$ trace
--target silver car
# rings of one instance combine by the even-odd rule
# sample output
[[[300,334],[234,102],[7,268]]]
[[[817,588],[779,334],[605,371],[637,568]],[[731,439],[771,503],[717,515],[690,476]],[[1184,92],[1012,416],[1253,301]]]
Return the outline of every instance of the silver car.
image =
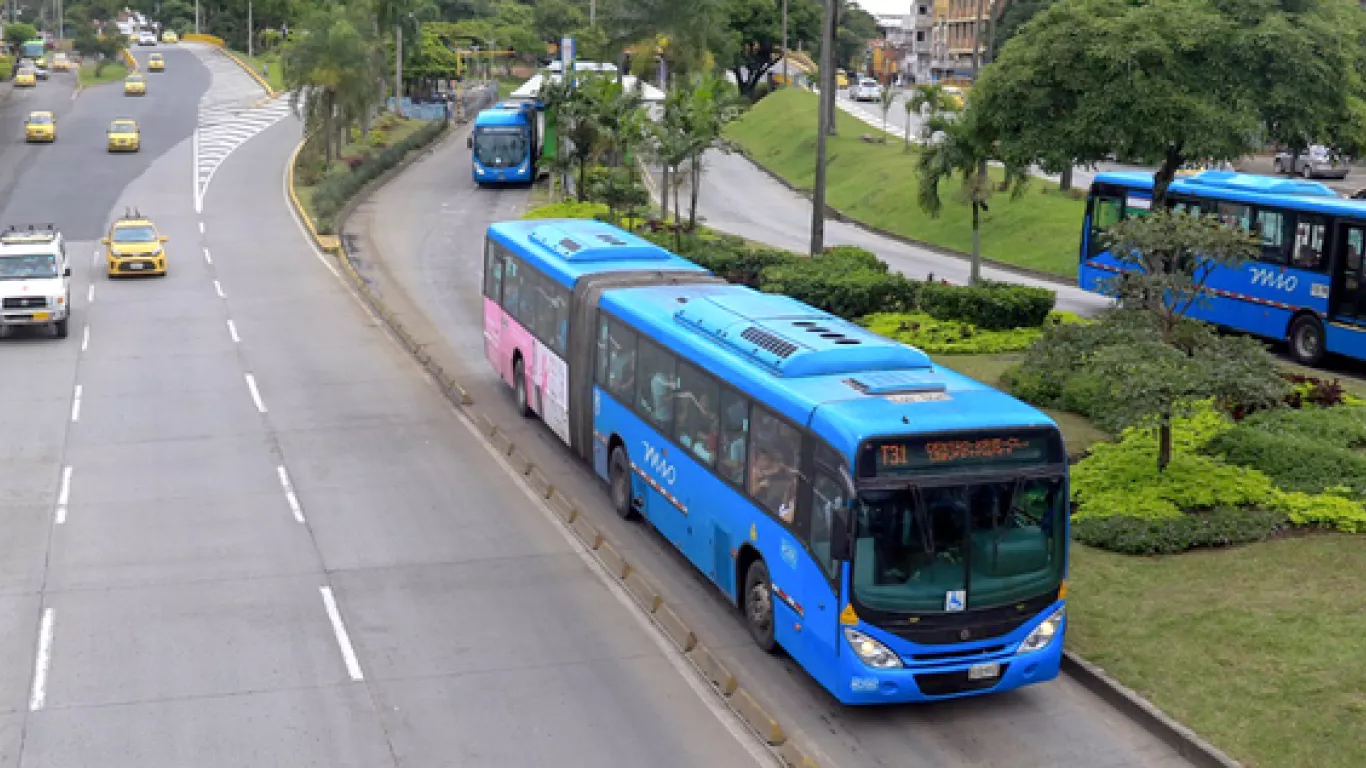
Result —
[[[1313,145],[1292,160],[1292,153],[1287,151],[1278,152],[1274,159],[1274,167],[1276,174],[1285,173],[1302,176],[1307,179],[1314,178],[1330,178],[1341,179],[1346,177],[1351,169],[1347,158],[1323,145]]]

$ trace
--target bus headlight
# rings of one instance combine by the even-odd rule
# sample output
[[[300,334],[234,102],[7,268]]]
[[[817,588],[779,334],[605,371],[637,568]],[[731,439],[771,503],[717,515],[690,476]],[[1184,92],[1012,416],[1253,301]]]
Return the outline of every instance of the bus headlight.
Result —
[[[1060,607],[1032,631],[1019,646],[1016,653],[1023,653],[1041,650],[1049,646],[1058,633],[1065,615],[1066,607]]]
[[[868,666],[877,669],[886,669],[901,668],[903,664],[901,659],[881,642],[853,628],[845,627],[844,632],[847,640],[857,656]]]

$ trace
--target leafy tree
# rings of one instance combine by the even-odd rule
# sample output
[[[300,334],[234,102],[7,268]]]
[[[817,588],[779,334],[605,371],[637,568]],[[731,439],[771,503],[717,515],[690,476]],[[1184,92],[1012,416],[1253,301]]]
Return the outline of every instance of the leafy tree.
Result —
[[[1172,420],[1187,412],[1193,402],[1211,397],[1257,406],[1275,403],[1284,395],[1284,383],[1262,343],[1247,338],[1221,338],[1209,325],[1188,318],[1189,309],[1209,299],[1208,276],[1217,268],[1236,268],[1259,252],[1260,244],[1249,232],[1222,224],[1215,218],[1161,210],[1149,215],[1124,219],[1107,230],[1112,250],[1126,271],[1109,285],[1110,292],[1119,299],[1126,312],[1138,315],[1132,326],[1139,329],[1123,342],[1096,353],[1093,370],[1118,391],[1115,400],[1122,404],[1118,426],[1149,425],[1158,429],[1158,468],[1164,470],[1172,458]]]
[[[542,0],[535,5],[532,30],[543,42],[558,43],[561,36],[587,24],[586,15],[578,4],[563,0]]]
[[[113,37],[103,38],[97,37],[92,27],[87,26],[81,28],[73,43],[73,49],[83,57],[94,62],[95,76],[99,77],[107,66],[118,56],[122,45]]]
[[[879,105],[882,117],[883,129],[883,134],[887,133],[888,114],[895,101],[898,92],[888,84],[881,92],[879,101]],[[909,134],[909,125],[907,130]],[[886,141],[884,136],[883,141]]]
[[[847,67],[858,70],[869,41],[879,37],[876,19],[853,0],[842,0],[838,20],[839,25],[835,47],[835,61],[837,67]],[[817,38],[814,47],[819,48],[819,39]]]
[[[765,81],[768,73],[780,59],[782,40],[781,12],[775,10],[774,0],[727,0],[725,7],[724,26],[718,46],[721,61],[731,70],[743,96],[752,97],[758,84]],[[789,0],[788,15],[788,42],[794,46],[798,41],[819,42],[821,9],[816,0]]]
[[[971,258],[970,283],[980,283],[980,241],[981,213],[986,212],[994,189],[985,167],[988,162],[996,159],[997,134],[980,109],[970,102],[967,110],[960,114],[938,114],[928,118],[922,132],[925,139],[917,163],[919,180],[917,197],[920,208],[936,218],[942,210],[941,185],[957,176],[961,180],[960,199],[971,207],[973,232]],[[1006,163],[1006,184],[1016,197],[1021,194],[1028,180],[1027,168]]]
[[[342,146],[344,129],[362,120],[383,96],[378,86],[384,70],[379,47],[374,44],[374,24],[370,9],[359,5],[340,5],[313,10],[301,21],[299,34],[283,48],[282,62],[286,85],[291,92],[291,105],[304,121],[308,131],[322,140],[323,158],[327,162],[337,157]]]
[[[38,36],[38,30],[34,25],[21,22],[17,22],[4,25],[4,39],[11,52],[17,53],[23,43]]]
[[[917,85],[903,103],[906,114],[905,147],[909,152],[912,117],[914,115],[930,118],[958,111],[957,102],[953,100],[943,86],[937,83]]]
[[[683,126],[688,137],[691,190],[689,209],[688,228],[695,230],[703,167],[703,158],[706,152],[716,146],[726,126],[740,115],[742,102],[734,88],[728,81],[712,73],[706,73],[681,87],[684,102],[682,106]]]
[[[1058,174],[1076,164],[1090,165],[1114,155],[1159,164],[1154,180],[1155,204],[1160,207],[1178,168],[1192,160],[1233,161],[1253,149],[1258,131],[1265,124],[1272,136],[1293,145],[1319,138],[1354,143],[1366,122],[1361,73],[1366,17],[1346,0],[1150,0],[1058,0],[1017,30],[974,89],[1002,139],[1002,154],[1018,165],[1035,164]]]
[[[1021,27],[1041,12],[1054,4],[1058,0],[1015,0],[1006,5],[1001,13],[995,26],[995,31],[991,43],[991,59],[995,59],[1006,42],[1016,35]]]

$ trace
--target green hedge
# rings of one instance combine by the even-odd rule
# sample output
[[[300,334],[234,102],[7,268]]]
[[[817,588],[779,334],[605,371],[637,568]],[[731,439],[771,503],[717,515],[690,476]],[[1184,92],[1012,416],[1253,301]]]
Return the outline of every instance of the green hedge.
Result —
[[[1037,328],[1044,324],[1055,305],[1056,295],[1047,289],[996,282],[984,281],[980,285],[965,287],[926,282],[919,285],[919,308],[937,318],[967,322],[988,330],[1004,330],[1016,328]]]
[[[312,204],[316,227],[321,234],[334,234],[335,218],[352,198],[368,183],[399,164],[409,152],[429,144],[444,132],[447,124],[443,121],[432,121],[405,138],[385,148],[359,164],[352,170],[337,171],[325,176],[313,192]]]
[[[994,354],[1023,351],[1032,347],[1042,336],[1044,328],[1016,328],[1005,330],[987,330],[965,322],[950,320],[939,320],[924,312],[880,313],[861,318],[859,324],[878,334],[918,348],[930,354]],[[1078,315],[1054,310],[1045,325],[1084,322]]]
[[[1116,516],[1078,519],[1072,523],[1073,539],[1088,545],[1124,554],[1137,555],[1153,555],[1174,554],[1193,549],[1223,547],[1265,540],[1289,526],[1286,515],[1278,511],[1231,509],[1218,509],[1207,513],[1186,515],[1172,520],[1157,521],[1125,516]]]
[[[1234,464],[1254,468],[1268,475],[1282,488],[1309,493],[1320,493],[1333,490],[1366,499],[1366,407],[1340,406],[1332,408],[1281,409],[1260,412],[1249,417],[1237,426],[1212,441],[1206,451]]]
[[[917,284],[896,273],[890,272],[886,264],[873,257],[871,261],[853,248],[812,258],[794,257],[763,269],[760,276],[760,289],[766,292],[786,295],[844,318],[854,319],[879,312],[910,310],[916,306]]]

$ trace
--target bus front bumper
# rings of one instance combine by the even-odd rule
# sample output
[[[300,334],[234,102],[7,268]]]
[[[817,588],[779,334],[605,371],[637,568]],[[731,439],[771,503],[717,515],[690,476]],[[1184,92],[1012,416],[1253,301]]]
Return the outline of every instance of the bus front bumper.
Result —
[[[840,656],[840,689],[831,691],[842,704],[855,706],[929,702],[998,693],[1052,680],[1059,675],[1066,628],[1066,617],[1052,641],[1041,650],[1013,653],[1022,638],[1004,641],[1006,652],[974,657],[969,661],[952,661],[935,664],[919,664],[894,669],[875,669],[865,664],[845,646]]]

